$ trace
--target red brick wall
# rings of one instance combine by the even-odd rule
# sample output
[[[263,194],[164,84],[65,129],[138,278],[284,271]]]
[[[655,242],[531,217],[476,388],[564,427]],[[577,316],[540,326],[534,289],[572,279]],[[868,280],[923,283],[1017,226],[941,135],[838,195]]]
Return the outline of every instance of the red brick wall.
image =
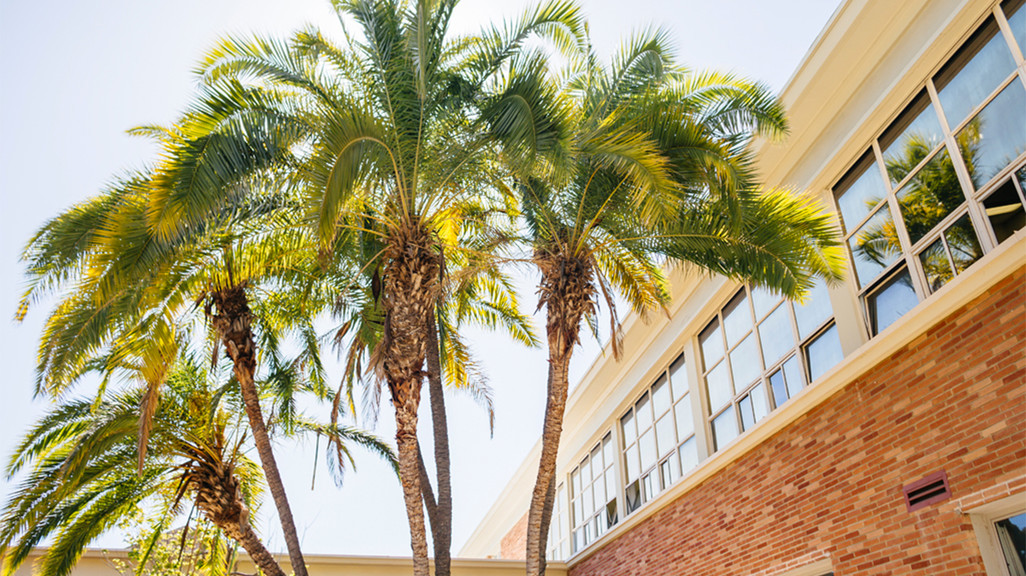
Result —
[[[570,569],[571,576],[668,575],[770,575],[826,556],[832,559],[836,575],[984,575],[969,517],[959,512],[959,505],[983,503],[1026,488],[1026,272],[1022,268],[971,303],[938,324],[822,404],[689,493]],[[947,472],[954,497],[909,514],[902,498],[902,486],[942,468]]]
[[[500,545],[500,558],[505,559],[526,559],[526,553],[527,512],[521,518],[507,533],[502,539]]]

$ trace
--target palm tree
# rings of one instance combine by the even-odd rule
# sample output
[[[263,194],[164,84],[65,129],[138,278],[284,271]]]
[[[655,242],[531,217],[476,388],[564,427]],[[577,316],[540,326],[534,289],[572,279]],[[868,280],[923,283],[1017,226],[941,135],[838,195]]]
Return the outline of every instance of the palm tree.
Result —
[[[763,87],[731,76],[713,73],[695,74],[674,64],[665,34],[657,31],[640,33],[625,43],[606,69],[588,48],[575,56],[564,74],[554,78],[542,54],[521,54],[503,77],[497,95],[486,105],[494,136],[503,142],[506,161],[521,197],[531,260],[540,272],[539,308],[545,307],[549,362],[547,398],[539,468],[528,515],[527,571],[532,576],[545,572],[545,549],[553,505],[557,452],[568,388],[568,368],[584,320],[595,326],[600,302],[608,305],[613,353],[620,353],[614,294],[622,296],[638,314],[666,305],[669,296],[661,265],[680,263],[765,286],[792,297],[800,297],[817,276],[838,279],[842,262],[835,230],[827,218],[807,200],[783,191],[761,191],[754,182],[751,157],[744,151],[753,134],[778,135],[786,129],[781,108]]]
[[[149,388],[143,397],[139,459],[144,458],[149,416],[155,411],[164,370],[174,362],[176,335],[195,322],[194,305],[200,303],[231,360],[262,465],[281,521],[295,573],[306,574],[297,533],[271,446],[255,381],[257,362],[253,322],[261,323],[266,343],[278,343],[275,333],[296,328],[301,334],[311,382],[323,383],[316,338],[309,337],[319,301],[315,288],[306,288],[303,307],[285,310],[263,305],[261,317],[252,316],[247,291],[260,287],[266,294],[282,283],[294,285],[297,276],[310,286],[308,269],[315,260],[305,228],[288,223],[295,210],[285,190],[257,190],[258,182],[202,182],[206,186],[246,186],[246,201],[176,233],[155,234],[146,223],[153,197],[203,179],[205,167],[201,153],[218,153],[207,141],[189,139],[185,120],[180,129],[159,131],[168,157],[157,169],[125,179],[101,196],[75,207],[46,224],[26,249],[31,284],[18,313],[23,316],[29,304],[46,292],[69,284],[75,289],[56,306],[48,319],[40,346],[37,391],[58,394],[77,379],[89,357],[104,346],[111,346],[111,358],[135,348],[142,333],[150,335]],[[266,352],[274,359],[273,346]]]
[[[400,474],[411,534],[415,575],[429,573],[422,493],[418,471],[417,416],[432,318],[440,295],[444,255],[461,248],[446,243],[447,229],[466,215],[461,202],[497,194],[497,181],[489,163],[493,150],[479,122],[476,105],[486,83],[530,35],[539,35],[564,46],[574,43],[583,29],[575,5],[557,1],[526,13],[520,20],[469,38],[449,38],[448,25],[456,1],[338,0],[334,4],[343,22],[355,22],[355,34],[347,34],[345,46],[338,47],[314,29],[299,33],[290,41],[228,39],[211,53],[200,69],[210,94],[207,104],[221,120],[204,124],[216,146],[232,139],[225,136],[244,134],[237,147],[211,159],[211,174],[239,174],[237,159],[247,159],[251,150],[268,159],[284,149],[295,153],[276,166],[301,187],[324,254],[329,255],[359,235],[375,237],[381,248],[361,263],[379,280],[382,333],[369,360],[375,376],[387,384],[395,412]],[[150,226],[164,235],[174,234],[238,199],[236,194],[219,194],[216,185],[180,189],[151,205]]]
[[[144,383],[108,398],[65,400],[52,409],[27,433],[5,469],[9,480],[24,470],[29,471],[5,506],[0,521],[0,554],[6,557],[3,574],[13,574],[36,545],[46,538],[53,538],[40,567],[43,576],[68,575],[88,542],[123,519],[133,516],[141,506],[162,509],[156,532],[141,555],[137,571],[143,571],[155,542],[184,511],[182,504],[187,498],[220,531],[240,544],[265,574],[285,574],[253,530],[251,511],[257,506],[261,490],[260,469],[244,455],[246,433],[230,415],[239,413],[230,383],[216,388],[195,361],[186,357],[169,370],[162,401],[152,417],[147,458],[138,467],[138,408],[147,389]],[[379,441],[356,430],[343,428],[336,430],[341,441],[358,443],[390,459],[390,450]]]

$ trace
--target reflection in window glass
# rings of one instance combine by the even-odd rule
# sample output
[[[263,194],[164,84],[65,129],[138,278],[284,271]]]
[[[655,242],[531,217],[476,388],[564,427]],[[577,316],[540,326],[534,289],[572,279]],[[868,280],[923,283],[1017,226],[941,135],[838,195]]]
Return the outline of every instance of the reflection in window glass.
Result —
[[[669,370],[670,374],[670,380],[674,398],[679,399],[688,393],[689,389],[687,373],[685,369],[685,364],[683,354],[674,361]]]
[[[653,408],[657,416],[663,413],[669,409],[672,403],[670,389],[664,374],[653,386],[652,390]]]
[[[733,395],[733,391],[731,385],[726,369],[725,362],[721,362],[715,369],[708,374],[706,378],[709,397],[710,406],[713,411],[717,410],[730,401]]]
[[[720,449],[737,437],[739,433],[734,410],[730,408],[718,416],[713,420],[713,430],[716,450]]]
[[[885,268],[897,260],[901,254],[901,250],[892,216],[889,208],[886,204],[869,219],[849,241],[849,246],[854,260],[856,275],[860,286],[865,286],[878,276]]]
[[[734,381],[739,388],[743,388],[753,381],[762,371],[762,366],[756,341],[754,335],[749,335],[732,351],[730,355]]]
[[[699,337],[705,369],[716,363],[723,355],[723,345],[718,322],[715,318],[702,332]]]
[[[807,356],[811,381],[815,381],[822,375],[843,359],[843,355],[837,330],[836,325],[832,325],[807,346]]]
[[[679,451],[680,455],[682,474],[687,472],[697,467],[699,461],[698,457],[697,444],[696,440],[693,438],[682,444]]]
[[[958,133],[956,138],[961,153],[974,185],[978,190],[982,187],[1026,150],[1026,91],[1021,82],[1013,81]]]
[[[745,290],[741,290],[728,304],[723,311],[723,315],[724,331],[728,347],[732,347],[751,329],[752,323],[751,313],[748,306]]]
[[[885,166],[892,183],[896,184],[902,181],[917,164],[909,164],[909,158],[916,158],[920,161],[943,141],[943,133],[936,113],[924,89],[881,136],[879,140]]]
[[[793,356],[786,361],[783,367],[787,385],[789,396],[793,397],[804,387],[804,380],[799,365],[797,357]]]
[[[854,229],[862,219],[886,196],[886,188],[882,177],[870,149],[841,180],[835,187],[835,191],[842,221],[846,230]]]
[[[971,111],[996,89],[999,84],[1011,74],[1015,67],[1015,63],[995,20],[991,16],[940,71],[934,79],[942,107],[949,125],[953,129],[965,119]]]
[[[956,273],[962,272],[982,256],[982,250],[968,215],[959,219],[943,234],[949,249]]]
[[[1008,20],[1011,29],[1021,52],[1026,56],[1026,9],[1023,8],[1024,4],[1021,0],[1017,2],[1003,2],[1002,7]]]
[[[995,527],[1006,564],[1010,574],[1021,574],[1026,573],[1026,514],[1022,514],[996,522]]]
[[[1026,225],[1026,211],[1013,182],[1009,179],[983,201],[983,207],[998,243],[1002,242]],[[1026,169],[1021,169],[1019,173],[1026,173]]]
[[[805,304],[795,304],[794,309],[800,338],[804,339],[810,335],[828,319],[832,316],[832,309],[827,288],[824,280],[818,278],[815,284],[809,291]]]
[[[752,301],[756,318],[760,320],[768,314],[778,303],[782,301],[782,296],[778,295],[763,287],[756,287],[751,290],[752,296]]]
[[[908,271],[902,270],[867,297],[867,303],[873,334],[878,334],[914,307],[918,302]]]
[[[896,194],[911,242],[915,244],[933,229],[945,217],[966,201],[947,149],[943,150],[935,156]]]
[[[938,238],[927,249],[920,253],[919,258],[926,276],[929,287],[931,293],[936,291],[949,281],[954,276],[954,272],[949,261],[947,253],[942,239]]]
[[[759,325],[760,340],[767,366],[771,366],[793,349],[795,344],[788,312],[787,306],[780,306]]]

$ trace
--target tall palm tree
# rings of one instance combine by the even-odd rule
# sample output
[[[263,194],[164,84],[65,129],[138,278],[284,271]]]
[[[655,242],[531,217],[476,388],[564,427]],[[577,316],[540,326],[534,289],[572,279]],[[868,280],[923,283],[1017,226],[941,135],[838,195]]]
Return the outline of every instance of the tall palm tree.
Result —
[[[182,505],[187,499],[218,529],[241,545],[265,574],[285,574],[258,538],[251,524],[261,491],[260,469],[244,455],[246,432],[236,417],[238,397],[230,385],[212,386],[208,375],[191,359],[179,360],[169,371],[161,404],[152,415],[148,455],[138,467],[138,407],[146,393],[146,384],[100,399],[66,399],[46,414],[29,430],[5,468],[9,480],[27,471],[0,515],[0,555],[5,557],[2,575],[12,574],[42,539],[53,538],[39,569],[44,576],[68,575],[85,547],[94,538],[145,506],[163,510],[154,537],[142,554],[137,571],[144,571],[152,545],[186,510]],[[337,430],[342,441],[364,445],[387,458],[392,457],[387,446],[360,431],[344,428]],[[141,377],[137,370],[127,370],[137,379]]]
[[[557,452],[568,388],[568,367],[584,321],[596,324],[600,302],[608,305],[613,352],[620,353],[614,294],[619,294],[640,314],[665,305],[669,297],[662,266],[681,263],[772,288],[790,297],[800,297],[817,276],[837,279],[842,262],[833,225],[808,200],[782,191],[762,191],[755,184],[751,158],[744,150],[753,134],[778,135],[786,130],[781,107],[763,87],[731,76],[713,73],[695,74],[675,64],[665,33],[648,30],[629,39],[605,68],[588,48],[571,59],[568,71],[557,76],[550,73],[548,60],[541,54],[523,54],[515,60],[487,108],[494,136],[503,142],[505,158],[521,197],[531,258],[540,273],[539,308],[545,307],[549,362],[547,397],[540,462],[528,516],[527,571],[532,576],[545,572],[545,549],[553,506]]]
[[[336,0],[335,6],[345,26],[355,23],[340,48],[314,29],[297,34],[291,41],[227,39],[211,53],[200,69],[211,94],[210,106],[225,111],[220,121],[205,124],[215,143],[227,133],[246,135],[238,148],[210,161],[224,164],[224,170],[210,170],[212,174],[237,174],[236,160],[248,158],[250,150],[269,157],[284,149],[295,153],[276,166],[301,186],[324,254],[329,254],[355,235],[375,236],[382,247],[362,263],[379,279],[383,334],[369,360],[375,376],[388,385],[396,419],[401,481],[408,516],[416,575],[428,574],[426,533],[417,457],[417,418],[432,315],[436,308],[445,253],[461,247],[446,245],[446,228],[466,214],[460,207],[465,199],[497,194],[497,182],[489,163],[493,150],[478,118],[477,103],[487,81],[530,35],[547,37],[564,47],[575,42],[583,30],[576,6],[558,1],[528,12],[519,20],[474,37],[452,38],[448,28],[456,0]],[[150,226],[164,234],[174,234],[238,197],[217,193],[218,187],[198,186],[175,191],[151,205]]]

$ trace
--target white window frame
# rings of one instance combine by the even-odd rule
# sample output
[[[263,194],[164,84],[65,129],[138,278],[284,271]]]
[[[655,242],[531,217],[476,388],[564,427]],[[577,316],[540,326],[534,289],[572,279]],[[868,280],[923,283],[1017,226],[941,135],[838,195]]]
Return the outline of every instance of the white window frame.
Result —
[[[988,576],[1016,576],[1009,574],[1002,549],[998,540],[998,535],[994,524],[1001,520],[1021,514],[1026,513],[1026,493],[1019,493],[990,503],[979,506],[967,511],[976,535],[985,569]]]

